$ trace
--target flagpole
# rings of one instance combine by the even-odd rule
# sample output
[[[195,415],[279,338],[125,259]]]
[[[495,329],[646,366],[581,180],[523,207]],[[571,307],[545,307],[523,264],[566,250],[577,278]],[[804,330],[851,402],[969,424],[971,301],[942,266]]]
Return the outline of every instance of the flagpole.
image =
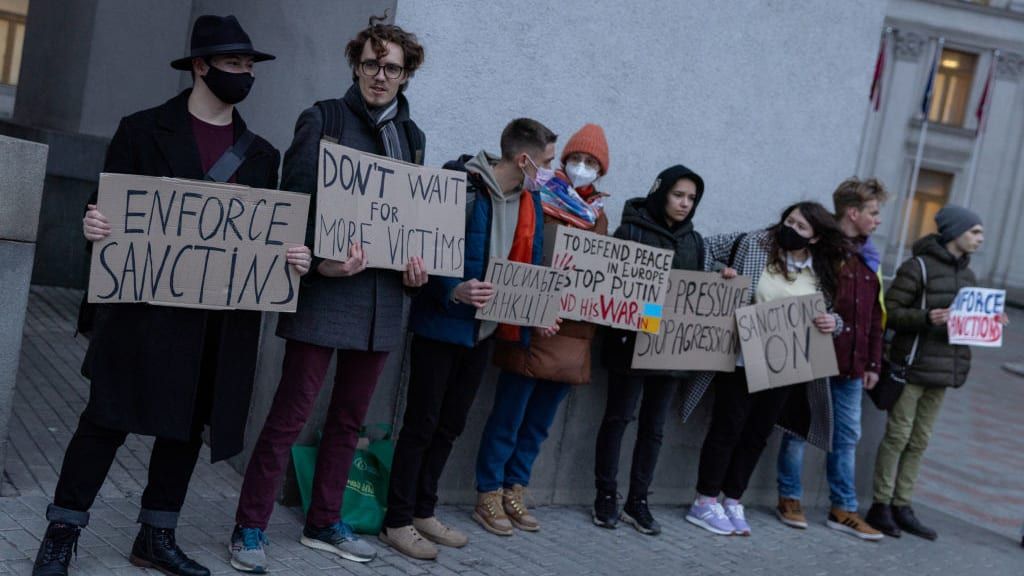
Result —
[[[873,92],[866,110],[865,117],[862,128],[862,141],[858,151],[858,155],[856,161],[854,175],[859,177],[861,174],[862,165],[868,144],[871,139],[868,134],[868,129],[873,116],[876,99],[882,99],[881,88],[879,86],[877,97]],[[894,29],[890,26],[884,27],[882,38],[880,42],[880,53],[887,49],[889,37]],[[876,74],[879,73],[876,62]],[[879,83],[882,80],[878,79]],[[885,57],[883,53],[882,57]]]
[[[992,95],[994,88],[992,81],[995,67],[1001,51],[997,49],[992,52],[992,61],[990,65],[989,77],[987,80],[987,101],[982,103],[983,108],[980,111],[981,116],[976,131],[976,137],[973,147],[971,160],[968,171],[967,180],[967,185],[964,200],[964,206],[969,208],[970,204],[976,172],[977,163],[980,152],[985,123],[987,123],[987,110],[991,103]]]
[[[934,78],[937,72],[945,37],[940,37],[937,41],[931,68],[929,72],[929,78],[926,87],[926,94],[922,109],[923,115],[922,127],[915,158],[913,171],[904,212],[904,216],[893,274],[903,261],[910,220],[924,149],[925,141],[929,125],[929,115]]]

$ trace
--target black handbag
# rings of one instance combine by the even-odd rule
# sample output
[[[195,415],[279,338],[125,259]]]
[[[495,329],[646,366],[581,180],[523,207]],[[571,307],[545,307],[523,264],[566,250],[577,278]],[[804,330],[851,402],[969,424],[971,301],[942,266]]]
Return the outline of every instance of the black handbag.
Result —
[[[892,409],[905,388],[909,369],[915,360],[920,338],[920,333],[915,338],[910,353],[904,358],[902,362],[891,359],[888,350],[883,358],[879,380],[873,389],[867,391],[869,397],[879,410],[887,411]],[[922,258],[916,257],[922,272],[922,284],[921,309],[926,311],[927,270]],[[888,346],[896,333],[891,329],[886,331],[885,339]]]

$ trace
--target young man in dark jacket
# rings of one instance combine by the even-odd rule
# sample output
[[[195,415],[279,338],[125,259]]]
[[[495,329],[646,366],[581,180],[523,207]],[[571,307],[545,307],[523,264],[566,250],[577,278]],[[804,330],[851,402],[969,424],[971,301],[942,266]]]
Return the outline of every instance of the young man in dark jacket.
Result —
[[[888,195],[881,183],[873,179],[863,181],[853,178],[841,183],[833,193],[835,216],[841,230],[857,249],[840,269],[834,309],[844,320],[844,328],[834,341],[840,375],[829,379],[834,421],[832,449],[827,455],[827,476],[832,507],[827,517],[827,526],[866,540],[878,540],[883,536],[859,517],[855,483],[855,465],[856,449],[861,433],[861,412],[862,390],[873,388],[879,379],[882,348],[882,309],[879,297],[881,287],[877,275],[861,252],[869,237],[880,224],[880,207]],[[800,479],[805,442],[789,433],[782,436],[777,463],[779,498],[776,514],[783,523],[796,528],[807,528],[807,523],[801,505],[802,488]]]
[[[482,281],[491,256],[535,264],[542,263],[543,214],[538,190],[551,178],[556,135],[536,120],[523,118],[512,121],[502,132],[500,157],[482,150],[476,157],[464,156],[444,167],[467,171],[465,262],[463,279],[433,276],[414,301],[410,319],[412,335],[410,377],[403,423],[395,450],[389,486],[388,507],[380,540],[403,554],[418,559],[435,559],[438,553],[433,543],[455,547],[465,546],[468,536],[440,522],[435,516],[438,482],[456,438],[462,433],[468,413],[487,366],[497,324],[475,319],[475,313],[495,295],[492,284]],[[522,330],[522,338],[529,338],[531,332]]]
[[[984,230],[981,219],[976,213],[956,205],[946,205],[934,216],[938,232],[919,239],[913,246],[913,257],[902,263],[885,297],[889,326],[896,334],[890,346],[889,354],[892,360],[908,358],[916,343],[916,354],[911,359],[905,388],[889,413],[885,434],[877,452],[874,474],[874,502],[866,517],[870,524],[887,535],[898,537],[901,530],[931,540],[937,539],[937,532],[918,521],[911,506],[913,489],[922,459],[947,388],[961,386],[966,382],[971,360],[970,346],[950,344],[947,329],[949,308],[960,289],[977,285],[974,273],[969,267],[971,255],[980,248],[984,240]]]
[[[134,565],[154,568],[167,574],[204,575],[210,571],[187,557],[175,543],[175,527],[201,446],[204,425],[211,424],[212,458],[216,462],[241,452],[259,344],[261,314],[257,311],[218,311],[139,304],[118,303],[101,305],[82,370],[91,380],[90,399],[66,452],[54,498],[46,513],[50,523],[34,566],[33,575],[65,574],[81,529],[88,524],[89,510],[127,433],[155,436],[146,488],[138,520],[142,525],[129,558]],[[200,16],[193,27],[190,55],[170,63],[177,70],[192,70],[195,85],[160,106],[123,118],[110,144],[104,166],[104,172],[199,179],[248,131],[234,105],[244,99],[253,83],[253,63],[274,57],[257,51],[235,17]],[[224,179],[258,188],[276,188],[279,153],[268,142],[255,135],[238,168]],[[96,206],[94,197],[83,220],[84,236],[93,243],[110,234],[110,224]],[[301,274],[308,270],[311,252],[303,246],[288,250],[288,260]]]
[[[425,284],[427,276],[421,257],[411,258],[404,272],[368,268],[360,246],[354,243],[345,262],[315,259],[313,270],[302,283],[297,313],[279,316],[277,335],[287,340],[281,378],[275,397],[247,468],[236,513],[236,525],[231,538],[231,565],[241,571],[261,573],[266,569],[265,534],[289,459],[289,451],[312,411],[332,357],[337,353],[335,382],[319,448],[310,505],[300,543],[358,562],[369,562],[377,554],[372,546],[358,538],[340,516],[344,491],[363,420],[389,353],[403,344],[402,320],[407,291]],[[282,188],[312,195],[306,244],[314,245],[319,144],[322,137],[356,149],[422,165],[425,137],[410,117],[409,104],[401,92],[422,63],[425,53],[414,35],[397,26],[371,21],[371,25],[362,31],[345,47],[354,82],[342,98],[322,101],[302,112],[297,122],[294,139],[284,158]]]

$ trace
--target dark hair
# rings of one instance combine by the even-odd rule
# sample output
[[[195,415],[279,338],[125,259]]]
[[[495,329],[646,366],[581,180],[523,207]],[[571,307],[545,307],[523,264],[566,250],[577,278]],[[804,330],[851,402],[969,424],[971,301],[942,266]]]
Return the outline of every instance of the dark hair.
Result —
[[[852,251],[848,240],[842,232],[831,213],[818,202],[804,201],[793,204],[784,210],[778,223],[769,228],[769,267],[776,271],[781,271],[787,279],[791,279],[785,257],[785,252],[777,243],[775,239],[776,232],[783,226],[785,221],[794,210],[799,210],[811,226],[818,241],[807,247],[813,259],[812,266],[822,289],[829,299],[834,299],[838,282],[838,270]]]
[[[864,205],[872,200],[877,200],[879,204],[884,203],[888,197],[888,192],[880,181],[874,178],[863,180],[853,177],[841,182],[832,195],[835,217],[841,219],[848,208],[862,209]]]
[[[386,46],[388,42],[403,49],[404,59],[403,65],[407,78],[411,78],[424,61],[424,50],[415,35],[396,25],[383,23],[388,19],[388,13],[386,9],[383,16],[371,16],[369,20],[369,26],[358,33],[346,46],[345,53],[352,72],[353,83],[358,81],[357,71],[360,64],[360,59],[365,45],[368,40],[377,58],[381,58],[387,53]],[[400,90],[404,90],[406,84],[402,83]]]
[[[548,145],[554,143],[557,139],[557,135],[538,121],[528,118],[519,118],[510,122],[503,130],[500,141],[501,153],[502,158],[506,160],[512,160],[516,155],[526,149],[543,151]]]

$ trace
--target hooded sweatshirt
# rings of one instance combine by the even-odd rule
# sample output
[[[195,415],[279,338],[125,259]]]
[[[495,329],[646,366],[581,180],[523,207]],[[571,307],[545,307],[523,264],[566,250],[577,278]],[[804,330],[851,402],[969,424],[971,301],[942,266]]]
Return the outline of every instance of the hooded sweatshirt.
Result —
[[[508,192],[502,190],[493,172],[493,168],[501,158],[482,150],[477,156],[467,162],[465,166],[468,172],[478,174],[486,185],[492,201],[492,214],[489,253],[497,257],[508,258],[510,254],[519,217],[520,201],[523,187],[519,186]]]

